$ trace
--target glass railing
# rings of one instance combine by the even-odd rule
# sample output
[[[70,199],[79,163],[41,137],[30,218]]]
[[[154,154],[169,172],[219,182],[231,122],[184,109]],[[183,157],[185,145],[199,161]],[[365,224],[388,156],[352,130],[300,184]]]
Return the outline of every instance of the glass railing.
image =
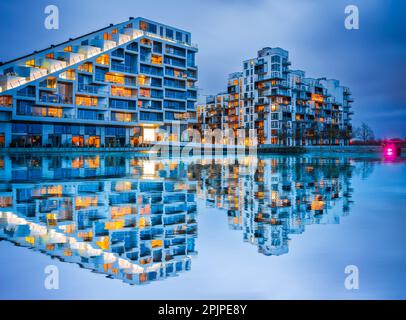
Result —
[[[103,89],[97,86],[90,85],[86,84],[78,84],[78,91],[80,92],[84,92],[94,94],[107,94],[107,93],[106,89]]]
[[[42,95],[39,100],[44,103],[55,103],[72,104],[73,102],[73,100],[71,96],[57,95]]]
[[[130,73],[132,73],[132,70],[130,66],[128,66],[121,64],[114,64],[114,63],[111,65],[111,69],[115,71]]]

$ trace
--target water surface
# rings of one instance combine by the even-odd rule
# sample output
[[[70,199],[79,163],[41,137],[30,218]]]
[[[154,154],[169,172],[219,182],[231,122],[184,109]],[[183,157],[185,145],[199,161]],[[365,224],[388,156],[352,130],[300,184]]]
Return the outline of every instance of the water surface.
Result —
[[[406,298],[404,270],[406,266],[405,242],[406,167],[403,161],[386,161],[376,156],[367,156],[334,154],[326,155],[275,156],[203,159],[168,159],[154,160],[128,154],[91,154],[87,155],[5,155],[0,157],[0,295],[2,299],[218,299],[255,299],[312,298],[325,299]],[[43,284],[47,276],[44,271],[51,264],[59,269],[59,290],[47,290]],[[348,290],[345,286],[345,267],[355,265],[359,271],[359,290]]]

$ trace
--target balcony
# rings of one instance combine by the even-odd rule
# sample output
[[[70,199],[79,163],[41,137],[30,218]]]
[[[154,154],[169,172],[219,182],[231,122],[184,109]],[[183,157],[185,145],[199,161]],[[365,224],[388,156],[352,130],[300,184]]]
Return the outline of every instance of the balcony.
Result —
[[[48,72],[47,69],[38,67],[36,66],[15,66],[14,69],[15,75],[17,76],[26,78],[29,81],[35,80],[47,75]]]
[[[105,95],[108,93],[105,88],[102,88],[98,86],[85,84],[78,84],[78,92],[82,92],[87,93],[101,95]]]
[[[123,44],[131,40],[131,36],[127,34],[116,33],[118,34],[112,34],[112,39],[118,46]]]
[[[188,77],[188,74],[186,72],[178,70],[170,69],[166,68],[165,71],[165,75],[177,78],[184,79]]]
[[[49,58],[43,58],[45,59],[40,59],[40,67],[47,70],[49,72],[47,73],[52,73],[58,71],[67,67],[68,65],[69,64],[65,61],[58,60]]]
[[[131,67],[123,64],[116,63],[112,63],[111,68],[112,71],[115,71],[128,73],[132,73],[132,71]]]
[[[59,52],[55,54],[58,60],[60,60],[65,61],[67,64],[68,65],[76,64],[85,59],[85,55],[81,53],[67,52]]]
[[[134,99],[137,97],[137,93],[136,90],[133,90],[120,87],[111,87],[111,96],[125,98]]]
[[[25,106],[23,107],[18,107],[17,110],[17,115],[24,116],[42,117],[53,118],[74,118],[74,115],[70,112],[65,112],[60,108],[51,108],[41,107],[29,106]]]
[[[273,79],[283,79],[283,78],[280,72],[274,71],[270,73],[272,74],[264,74],[258,75],[257,80],[257,81],[261,81]]]
[[[87,59],[96,55],[100,54],[102,50],[98,47],[86,45],[82,46],[79,46],[78,49],[78,53],[82,54],[86,57],[84,58]]]
[[[128,101],[115,100],[111,100],[110,103],[110,108],[115,109],[135,110],[136,110],[136,107],[134,102]]]
[[[166,46],[165,50],[165,54],[167,54],[181,57],[185,57],[186,55],[186,54],[185,50],[175,48]]]
[[[119,59],[124,59],[124,50],[122,49],[118,49],[114,51],[111,54],[112,57],[121,58]]]
[[[44,103],[66,104],[72,104],[73,102],[72,96],[68,96],[56,94],[44,94],[39,98],[39,102]]]
[[[137,120],[137,114],[135,113],[126,113],[112,112],[111,116],[111,120],[113,121],[122,122],[136,122]]]
[[[90,42],[91,45],[95,47],[97,47],[103,52],[114,48],[117,45],[115,41],[102,39],[92,39]]]

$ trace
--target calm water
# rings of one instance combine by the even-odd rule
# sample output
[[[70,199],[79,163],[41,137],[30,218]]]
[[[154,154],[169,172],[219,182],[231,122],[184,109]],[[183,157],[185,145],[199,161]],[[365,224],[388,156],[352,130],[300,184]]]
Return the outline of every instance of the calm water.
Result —
[[[385,161],[377,156],[341,155],[270,156],[241,158],[237,161],[225,158],[180,160],[174,159],[152,160],[131,155],[94,155],[0,156],[0,298],[5,299],[83,299],[227,299],[323,298],[327,299],[406,298],[406,255],[404,247],[406,243],[406,164],[402,161]],[[359,269],[359,290],[347,290],[343,284],[347,275],[344,271],[349,264]],[[47,290],[44,285],[47,275],[44,270],[51,264],[59,269],[59,290]]]

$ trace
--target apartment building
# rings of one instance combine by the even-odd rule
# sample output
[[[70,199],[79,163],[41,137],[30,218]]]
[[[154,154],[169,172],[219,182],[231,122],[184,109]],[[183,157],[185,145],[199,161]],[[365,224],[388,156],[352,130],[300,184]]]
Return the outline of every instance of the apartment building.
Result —
[[[197,68],[195,58],[198,49],[191,41],[191,34],[186,31],[142,18],[130,18],[128,21],[107,27],[85,35],[28,55],[0,64],[0,146],[15,147],[47,146],[51,147],[70,146],[112,147],[119,146],[136,146],[142,143],[177,140],[181,132],[196,122],[195,102],[197,101]],[[172,123],[178,124],[172,129]]]
[[[236,133],[237,129],[245,130],[245,136],[249,136],[248,130],[256,130],[258,143],[263,144],[289,146],[326,145],[347,145],[351,135],[351,105],[353,101],[349,88],[340,85],[338,80],[322,78],[317,79],[306,77],[304,70],[291,70],[288,51],[280,48],[271,48],[267,47],[258,51],[257,57],[243,62],[243,72],[234,73],[229,75],[227,94],[222,93],[214,96],[207,97],[206,102],[198,106],[198,115],[202,130],[217,128],[221,129],[232,128]],[[245,144],[252,144],[254,140],[250,139]]]

